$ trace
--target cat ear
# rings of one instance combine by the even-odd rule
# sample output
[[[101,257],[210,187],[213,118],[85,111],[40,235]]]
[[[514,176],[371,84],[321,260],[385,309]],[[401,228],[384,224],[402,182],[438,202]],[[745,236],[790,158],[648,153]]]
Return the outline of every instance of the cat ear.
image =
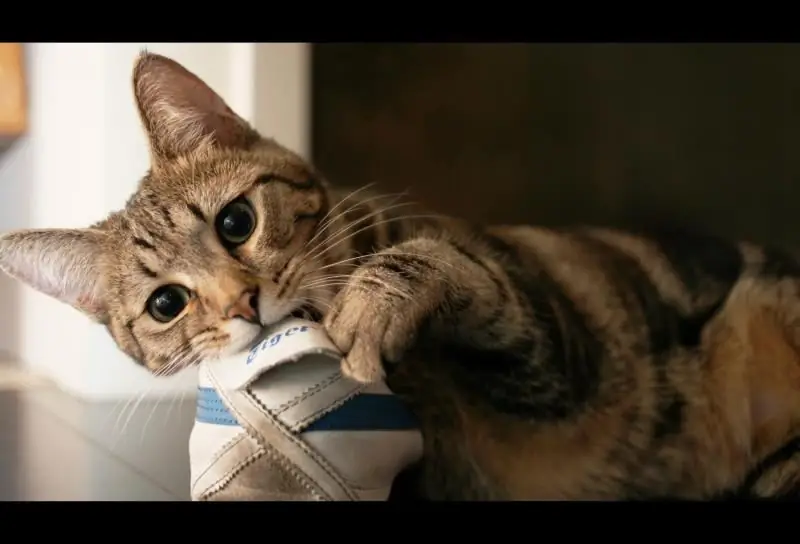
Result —
[[[246,121],[233,112],[221,97],[198,77],[176,62],[160,55],[144,52],[137,59],[133,73],[134,93],[142,121],[149,138],[154,158],[170,158],[190,152],[206,142],[223,147],[247,148],[259,139],[259,135],[252,129]]]
[[[97,229],[39,229],[14,231],[0,236],[0,269],[33,288],[72,306],[98,322],[107,322],[106,303],[98,265],[102,249],[101,245],[106,234]]]

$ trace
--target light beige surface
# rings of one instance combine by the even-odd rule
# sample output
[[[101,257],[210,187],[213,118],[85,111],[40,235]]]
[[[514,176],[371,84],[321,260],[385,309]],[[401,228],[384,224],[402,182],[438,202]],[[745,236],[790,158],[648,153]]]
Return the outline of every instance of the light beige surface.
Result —
[[[66,394],[46,380],[9,365],[0,363],[0,500],[29,501],[52,500],[77,501],[158,501],[189,500],[188,437],[194,418],[194,397],[126,402],[86,402]]]
[[[48,379],[11,364],[0,361],[0,390],[24,390],[38,388],[51,388],[55,386]]]

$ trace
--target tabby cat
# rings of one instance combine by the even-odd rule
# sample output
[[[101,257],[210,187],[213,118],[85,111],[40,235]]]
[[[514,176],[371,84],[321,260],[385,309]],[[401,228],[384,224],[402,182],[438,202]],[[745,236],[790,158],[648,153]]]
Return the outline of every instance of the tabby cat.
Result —
[[[241,350],[266,326],[294,312],[318,318],[344,353],[343,372],[362,383],[383,378],[417,412],[425,440],[425,460],[399,480],[398,498],[494,500],[519,499],[604,499],[758,497],[784,497],[800,489],[800,303],[800,264],[786,252],[748,244],[673,233],[639,234],[592,228],[477,227],[455,219],[408,215],[394,197],[338,192],[303,158],[256,132],[209,87],[175,61],[143,52],[133,69],[134,94],[150,146],[151,168],[123,210],[86,229],[38,229],[6,233],[0,240],[0,266],[13,277],[76,308],[106,327],[124,353],[157,375],[172,374],[200,360]]]

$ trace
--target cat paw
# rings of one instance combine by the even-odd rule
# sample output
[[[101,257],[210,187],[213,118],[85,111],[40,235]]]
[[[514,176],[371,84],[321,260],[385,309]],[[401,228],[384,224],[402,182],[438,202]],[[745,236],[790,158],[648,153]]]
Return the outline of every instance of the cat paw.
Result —
[[[323,322],[331,339],[343,354],[342,373],[350,378],[363,384],[383,380],[386,376],[384,363],[398,363],[415,341],[419,329],[436,304],[435,289],[420,287],[412,279],[399,276],[377,265],[365,265],[353,273],[348,283],[337,295]]]

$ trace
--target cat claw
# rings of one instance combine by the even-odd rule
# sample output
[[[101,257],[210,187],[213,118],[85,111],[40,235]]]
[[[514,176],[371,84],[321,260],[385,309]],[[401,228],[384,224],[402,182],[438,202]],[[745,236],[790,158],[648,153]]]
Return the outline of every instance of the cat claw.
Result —
[[[359,349],[362,344],[357,343],[353,345],[356,349],[352,350],[342,359],[342,374],[351,379],[360,383],[371,383],[382,381],[385,377],[385,372],[379,356],[375,356],[372,352],[375,350],[364,344],[365,348]]]
[[[418,291],[413,297],[397,295],[412,292],[409,285],[399,284],[395,276],[381,277],[381,269],[365,267],[355,272],[349,283],[337,296],[330,311],[323,322],[331,339],[344,356],[342,363],[342,374],[361,383],[370,383],[382,380],[386,377],[385,363],[397,363],[416,340],[418,330],[430,312],[434,310],[441,297],[435,295],[439,286],[435,284],[423,292]],[[363,278],[380,278],[380,282],[372,282],[369,289],[364,288]]]
[[[345,355],[342,361],[342,373],[349,378],[362,383],[370,383],[382,380],[385,376],[381,358],[383,335],[386,328],[386,318],[387,312],[378,312],[357,300],[351,300],[348,304],[345,300],[341,310],[329,320],[324,321],[327,331],[333,342],[341,352]]]

